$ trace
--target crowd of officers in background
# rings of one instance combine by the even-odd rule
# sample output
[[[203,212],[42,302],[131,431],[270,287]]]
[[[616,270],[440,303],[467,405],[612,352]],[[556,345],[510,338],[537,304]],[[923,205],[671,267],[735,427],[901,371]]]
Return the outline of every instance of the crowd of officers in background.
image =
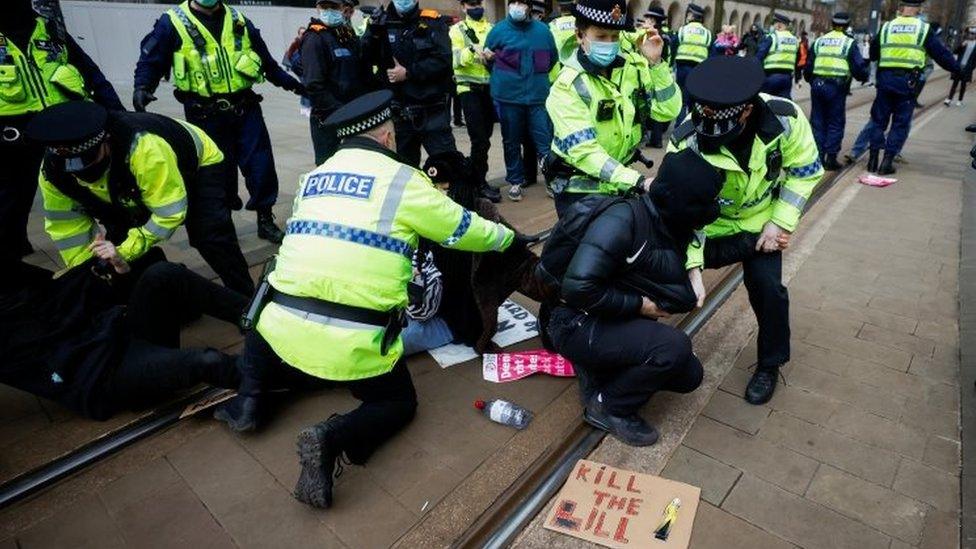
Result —
[[[461,17],[455,24],[414,0],[393,0],[354,26],[356,0],[316,0],[316,13],[284,59],[297,80],[276,63],[251,20],[220,0],[188,0],[164,12],[141,43],[130,113],[97,67],[66,32],[60,12],[35,14],[28,0],[15,0],[0,21],[0,145],[7,168],[0,175],[0,234],[5,242],[0,268],[13,281],[0,289],[5,381],[99,419],[203,382],[238,390],[214,415],[236,431],[251,430],[269,421],[267,394],[283,386],[345,384],[363,404],[304,430],[299,435],[300,476],[295,497],[318,508],[332,505],[332,477],[343,456],[359,464],[411,421],[417,404],[402,341],[408,282],[428,279],[424,242],[458,251],[451,261],[466,264],[464,300],[479,292],[471,254],[496,253],[526,261],[528,240],[478,201],[499,202],[500,190],[488,182],[488,154],[495,121],[500,122],[508,198],[518,202],[542,171],[559,220],[569,232],[584,219],[602,228],[582,234],[577,248],[542,252],[541,271],[553,298],[543,298],[540,320],[546,344],[573,360],[581,381],[587,421],[632,445],[652,445],[659,435],[638,413],[657,390],[692,391],[701,383],[702,369],[685,334],[656,320],[703,305],[702,270],[740,262],[759,327],[757,365],[743,397],[752,404],[767,403],[790,356],[789,298],[782,281],[782,254],[824,169],[836,169],[850,82],[868,78],[868,63],[847,33],[849,16],[835,13],[832,30],[810,44],[790,32],[788,18],[775,12],[772,27],[735,43],[703,26],[704,8],[690,4],[681,27],[673,33],[661,8],[652,5],[635,21],[625,0],[585,0],[559,4],[559,13],[544,23],[547,5],[531,0],[509,0],[504,19],[488,22],[481,0],[460,0]],[[898,17],[884,24],[871,43],[869,59],[877,62],[877,96],[871,110],[868,169],[889,174],[906,138],[927,57],[959,76],[960,65],[919,14],[919,0],[902,0]],[[265,80],[294,93],[308,106],[315,169],[302,178],[291,217],[282,231],[271,212],[279,191],[271,142],[254,86]],[[235,323],[244,309],[245,347],[240,358],[210,349],[180,350],[179,326],[202,313]],[[256,290],[240,249],[230,212],[244,207],[257,213],[259,237],[283,245]],[[25,263],[28,215],[39,184],[46,229],[67,268],[59,276]],[[223,288],[163,259],[159,246],[181,226],[224,284]],[[185,121],[145,112],[168,74]],[[451,96],[458,102],[472,147],[460,156],[451,128]],[[643,146],[660,147],[672,123],[668,153],[656,178],[647,175]],[[800,76],[811,82],[811,119],[789,98]],[[421,150],[445,163],[421,170]],[[447,182],[435,166],[461,166]],[[238,195],[238,169],[250,196],[245,204]],[[445,196],[431,180],[450,185]]]

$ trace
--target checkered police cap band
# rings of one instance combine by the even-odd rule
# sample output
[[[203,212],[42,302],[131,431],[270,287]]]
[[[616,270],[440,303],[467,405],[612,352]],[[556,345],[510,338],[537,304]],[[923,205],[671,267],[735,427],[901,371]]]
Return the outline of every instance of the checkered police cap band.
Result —
[[[390,119],[392,115],[389,106],[383,110],[365,119],[348,126],[341,127],[337,129],[337,137],[342,138],[357,135],[375,127]]]
[[[59,156],[74,156],[86,152],[102,142],[105,138],[106,132],[103,130],[86,140],[78,144],[71,146],[61,146],[51,147],[52,151]]]
[[[614,9],[610,11],[601,10],[588,6],[577,4],[576,9],[579,14],[590,20],[598,25],[605,25],[613,27],[621,26],[625,19],[622,13],[622,8],[618,5],[614,5]]]
[[[735,127],[738,117],[748,105],[747,103],[721,109],[714,109],[704,106],[699,103],[694,103],[693,107],[695,112],[694,121],[696,129],[700,134],[708,136],[720,136],[730,131]]]

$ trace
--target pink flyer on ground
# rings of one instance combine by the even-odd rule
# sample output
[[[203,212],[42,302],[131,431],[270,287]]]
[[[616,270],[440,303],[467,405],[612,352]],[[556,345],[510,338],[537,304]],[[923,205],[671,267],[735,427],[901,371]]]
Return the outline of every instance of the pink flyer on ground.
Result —
[[[880,176],[873,174],[867,173],[860,176],[859,181],[862,184],[875,187],[886,187],[898,181],[897,179]]]
[[[483,376],[485,380],[497,383],[511,382],[538,373],[561,377],[573,377],[575,374],[571,363],[559,355],[545,350],[538,350],[492,354],[483,354]]]

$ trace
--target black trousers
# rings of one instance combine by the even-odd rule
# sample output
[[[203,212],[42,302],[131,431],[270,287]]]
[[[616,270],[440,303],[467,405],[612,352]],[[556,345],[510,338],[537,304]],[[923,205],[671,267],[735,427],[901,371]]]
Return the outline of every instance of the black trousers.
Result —
[[[568,192],[561,192],[554,195],[554,205],[558,218],[561,218],[568,209],[575,203],[589,195],[588,193]]]
[[[490,140],[493,133],[495,122],[495,112],[489,88],[485,86],[472,86],[471,91],[461,93],[458,97],[463,110],[467,133],[471,142],[470,158],[476,181],[480,185],[487,184],[486,177],[488,170],[488,156],[490,148]]]
[[[129,300],[126,316],[126,322],[131,340],[119,366],[109,375],[104,386],[104,395],[118,408],[144,408],[172,397],[174,393],[204,383],[225,388],[237,388],[240,382],[235,357],[211,348],[199,349],[180,349],[180,329],[187,321],[204,314],[236,324],[248,302],[245,296],[212,283],[181,265],[161,261],[149,267],[136,283]]]
[[[329,158],[334,155],[339,146],[340,141],[334,129],[323,124],[321,119],[313,115],[310,118],[310,132],[313,146],[315,166],[319,166]]]
[[[650,133],[649,143],[657,145],[658,144],[663,145],[663,137],[671,123],[670,121],[664,122],[653,120],[649,121]]]
[[[960,79],[953,78],[948,98],[951,101],[956,93],[957,87],[959,87],[959,92],[958,101],[963,101],[968,81],[965,77],[958,78]]]
[[[213,139],[225,156],[225,161],[222,165],[225,169],[224,180],[226,199],[233,209],[240,209],[237,169],[241,171],[250,196],[246,206],[246,210],[267,211],[276,203],[279,186],[269,133],[259,104],[252,103],[242,107],[242,111],[217,111],[203,115],[199,111],[185,104],[186,120],[202,129]]]
[[[0,118],[0,166],[4,166],[0,171],[0,242],[5,243],[0,249],[0,269],[6,269],[19,262],[26,251],[28,219],[38,184],[38,175],[44,151],[44,147],[28,142],[22,134],[25,121],[22,117],[17,117],[17,123]]]
[[[189,239],[189,244],[196,249],[207,263],[211,266],[227,288],[248,296],[254,292],[254,284],[250,276],[247,263],[241,250],[231,215],[231,211],[227,204],[223,182],[226,160],[220,164],[200,168],[193,181],[187,182],[188,208],[185,224]]]
[[[419,168],[421,156],[420,150],[422,144],[428,155],[432,155],[457,150],[451,127],[450,115],[447,102],[436,105],[421,107],[414,106],[409,108],[410,115],[399,116],[394,119],[396,135],[397,153],[402,156],[411,165]]]
[[[347,387],[355,398],[361,401],[359,407],[345,414],[344,428],[339,434],[341,448],[354,464],[363,464],[384,443],[409,424],[414,417],[417,405],[416,393],[411,376],[404,360],[400,360],[390,372],[376,377],[353,381],[332,383]],[[244,394],[255,394],[275,383],[280,383],[282,376],[311,378],[308,384],[321,383],[319,379],[287,366],[255,329],[246,335],[244,349],[238,364],[243,378],[239,393]]]
[[[705,268],[717,268],[736,263],[742,263],[746,288],[751,306],[756,316],[759,328],[758,341],[758,369],[775,368],[789,361],[790,354],[789,298],[787,289],[782,283],[782,252],[767,253],[754,251],[758,234],[741,233],[727,237],[710,239],[705,244]]]
[[[678,329],[643,317],[612,319],[591,316],[560,305],[553,310],[548,325],[548,333],[557,352],[571,361],[580,374],[581,388],[585,398],[600,393],[605,410],[613,415],[625,417],[634,414],[658,391],[687,393],[697,389],[703,378],[703,367],[693,352],[690,338]]]

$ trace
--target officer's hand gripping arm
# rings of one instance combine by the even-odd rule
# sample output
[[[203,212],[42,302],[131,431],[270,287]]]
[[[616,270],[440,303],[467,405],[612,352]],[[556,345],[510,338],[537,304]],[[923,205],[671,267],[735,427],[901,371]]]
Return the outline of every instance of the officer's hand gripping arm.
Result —
[[[778,199],[773,203],[772,221],[782,228],[791,232],[795,230],[807,201],[825,172],[818,158],[818,152],[809,122],[798,106],[795,117],[789,117],[792,127],[787,136],[781,137],[782,141],[780,148],[782,153],[785,178],[781,186]]]

